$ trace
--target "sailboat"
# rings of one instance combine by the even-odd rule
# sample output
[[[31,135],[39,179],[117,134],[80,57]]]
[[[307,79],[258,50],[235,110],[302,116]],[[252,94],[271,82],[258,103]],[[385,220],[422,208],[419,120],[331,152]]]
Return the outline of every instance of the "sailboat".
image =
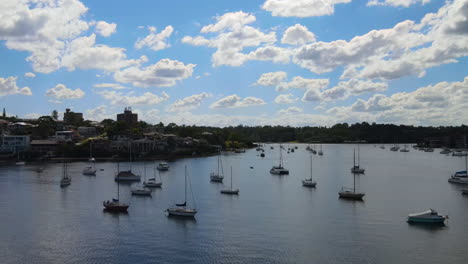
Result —
[[[358,162],[356,166],[356,153],[354,149],[353,162],[354,163],[352,169],[351,167],[351,171],[352,173],[363,174],[365,171],[365,169],[360,167],[360,157],[359,144],[358,147]]]
[[[339,198],[357,200],[362,200],[363,196],[364,198],[365,193],[360,192],[356,192],[355,183],[355,177],[356,173],[353,173],[353,189],[342,187],[342,189],[339,193]]]
[[[232,165],[231,167],[230,184],[230,188],[228,189],[224,189],[220,191],[223,194],[235,195],[239,194],[239,189],[233,189],[232,186]]]
[[[63,172],[62,177],[60,182],[60,186],[63,187],[65,187],[71,184],[71,178],[68,174],[68,170],[67,165],[64,160],[63,163]]]
[[[221,160],[220,153],[218,153],[217,168],[217,172],[211,172],[210,175],[210,181],[215,182],[222,182],[224,178],[223,173],[222,161]],[[221,172],[220,170],[221,167]]]
[[[150,189],[145,188],[145,186],[143,185],[141,186],[135,186],[131,189],[131,193],[132,195],[147,196],[151,196],[152,190]],[[144,164],[144,182],[146,182],[146,164]]]
[[[91,166],[88,166],[84,168],[82,173],[85,175],[91,176],[95,176],[96,175],[95,160],[92,155],[92,142],[90,142],[90,157],[89,161],[91,162]]]
[[[279,164],[278,166],[274,166],[270,169],[270,173],[272,174],[281,175],[285,175],[289,174],[289,170],[283,167],[282,151],[282,147],[281,144],[279,149],[280,155]]]
[[[143,182],[143,185],[146,187],[162,187],[162,182],[159,170],[158,170],[156,166],[154,169],[154,176],[155,177],[148,179],[148,181]],[[157,181],[156,178],[156,173],[157,171],[160,179],[160,181]]]
[[[320,150],[318,151],[318,155],[323,155],[322,146],[322,144],[320,144]]]
[[[120,198],[119,195],[120,194],[119,189],[120,184],[117,181],[117,199],[113,198],[112,201],[106,200],[108,201],[103,201],[103,205],[105,209],[106,210],[116,212],[127,212],[129,205],[124,203],[121,203],[119,199]]]
[[[310,155],[310,177],[311,178],[302,180],[302,185],[305,187],[310,187],[314,188],[316,187],[316,183],[317,182],[313,181],[312,176],[312,155]]]
[[[185,166],[185,194],[184,203],[178,204],[177,203],[175,207],[171,207],[166,210],[168,214],[173,216],[190,217],[194,217],[197,212],[197,208],[193,208],[187,207],[187,166]]]
[[[131,163],[132,165],[132,160],[131,143],[129,143],[130,147],[129,146],[130,162],[130,169],[127,171],[120,171],[118,165],[118,171],[114,179],[116,180],[114,181],[140,181],[140,176],[133,173]],[[119,163],[118,164],[119,166]]]

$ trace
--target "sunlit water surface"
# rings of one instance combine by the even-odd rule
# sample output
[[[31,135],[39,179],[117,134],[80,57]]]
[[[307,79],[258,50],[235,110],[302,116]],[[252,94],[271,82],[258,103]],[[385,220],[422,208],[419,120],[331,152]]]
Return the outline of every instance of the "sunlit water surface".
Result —
[[[80,173],[87,163],[73,163],[68,166],[73,183],[67,188],[59,188],[62,164],[29,164],[25,166],[0,167],[0,263],[427,263],[468,263],[468,197],[461,195],[461,187],[447,183],[450,173],[464,168],[464,158],[441,155],[437,149],[433,154],[411,149],[409,153],[393,152],[369,145],[360,145],[361,165],[367,173],[356,177],[357,189],[366,193],[363,202],[352,202],[338,199],[338,192],[342,186],[351,187],[353,178],[350,172],[355,145],[323,145],[324,156],[313,155],[313,176],[317,183],[317,189],[302,188],[301,180],[310,176],[310,155],[303,144],[291,144],[284,147],[299,146],[295,152],[283,155],[286,168],[290,169],[290,175],[282,176],[270,175],[269,169],[279,161],[278,145],[264,147],[266,158],[261,158],[255,148],[241,154],[222,155],[226,184],[229,184],[229,172],[232,165],[234,187],[241,189],[238,197],[219,194],[224,185],[209,182],[209,173],[216,168],[217,157],[182,159],[170,163],[170,170],[161,174],[163,187],[154,191],[152,197],[131,197],[129,185],[120,185],[121,200],[130,203],[129,214],[113,214],[103,211],[102,202],[116,196],[117,186],[113,178],[117,167],[115,163],[97,163],[98,171],[97,176],[85,176]],[[198,212],[194,221],[167,217],[164,212],[167,207],[184,199],[184,166],[187,166]],[[450,216],[447,226],[434,228],[406,224],[407,214],[432,208]],[[135,162],[132,169],[144,175],[143,163]],[[147,178],[153,177],[153,164],[147,163]],[[40,166],[46,168],[42,174],[33,170]],[[189,191],[189,204],[194,205]],[[123,169],[128,168],[128,164],[122,164]]]

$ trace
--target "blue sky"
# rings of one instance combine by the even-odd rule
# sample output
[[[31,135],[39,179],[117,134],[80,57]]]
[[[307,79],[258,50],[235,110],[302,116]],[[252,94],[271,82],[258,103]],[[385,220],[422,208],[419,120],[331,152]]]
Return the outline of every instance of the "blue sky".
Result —
[[[467,124],[468,74],[468,0],[440,1],[432,0],[296,0],[228,1],[111,1],[43,0],[27,1],[5,0],[0,2],[0,106],[5,107],[8,114],[29,117],[47,115],[55,109],[62,113],[67,107],[84,114],[86,119],[99,121],[105,118],[112,118],[129,105],[147,122],[222,126],[231,125],[332,125],[339,122],[368,122],[425,125],[454,125]]]

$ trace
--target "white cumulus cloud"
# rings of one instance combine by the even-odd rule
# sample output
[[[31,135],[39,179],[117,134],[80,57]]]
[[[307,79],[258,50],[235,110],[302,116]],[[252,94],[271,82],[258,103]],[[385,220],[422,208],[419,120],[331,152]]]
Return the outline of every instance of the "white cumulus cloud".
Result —
[[[210,108],[234,108],[243,107],[266,104],[264,100],[259,98],[253,97],[247,97],[243,99],[240,97],[234,94],[223,98],[217,101],[210,106]]]
[[[172,26],[169,25],[163,30],[159,33],[158,34],[155,27],[148,27],[150,34],[146,36],[146,37],[142,39],[138,39],[135,44],[135,49],[140,49],[146,46],[152,50],[156,51],[168,48],[170,45],[167,40],[170,37],[174,30]]]
[[[296,101],[297,101],[297,99],[294,95],[290,93],[291,94],[281,94],[276,97],[274,101],[275,103],[280,104],[290,104]]]
[[[304,26],[299,24],[295,24],[297,25],[292,26],[287,29],[286,30],[281,41],[284,44],[297,45],[301,45],[306,43],[313,42],[316,40],[315,35],[311,32]]]
[[[67,88],[64,84],[57,84],[56,86],[46,91],[46,96],[48,96],[57,99],[78,99],[82,98],[85,94],[81,89],[75,89],[75,90]]]
[[[280,115],[285,115],[298,114],[303,112],[304,111],[300,108],[293,106],[286,109],[283,109],[279,110],[277,114]]]
[[[96,33],[100,34],[101,36],[108,37],[114,33],[116,32],[117,25],[114,23],[108,23],[104,21],[98,21],[95,26]]]
[[[188,97],[186,97],[182,99],[178,99],[172,104],[168,107],[167,112],[174,112],[191,110],[196,108],[200,106],[203,100],[212,96],[211,94],[204,92],[204,93],[192,95]]]
[[[158,104],[165,101],[169,99],[169,95],[163,91],[160,97],[153,93],[147,92],[139,96],[133,95],[133,93],[124,94],[120,92],[114,91],[105,91],[97,92],[106,99],[110,101],[110,104],[115,105],[153,105]]]
[[[289,58],[286,60],[284,55],[279,51],[284,50],[278,47],[262,47],[248,54],[242,53],[245,48],[257,47],[261,45],[270,45],[276,42],[276,32],[265,33],[256,28],[248,25],[254,22],[257,19],[251,14],[240,11],[225,14],[216,18],[217,22],[203,27],[201,33],[218,34],[208,39],[202,36],[191,37],[186,35],[181,42],[196,46],[205,46],[217,49],[212,56],[212,62],[214,66],[228,65],[233,66],[239,66],[250,60],[269,60],[283,63],[289,61]]]
[[[334,13],[334,5],[342,3],[348,3],[352,0],[266,0],[262,6],[262,9],[271,12],[273,16],[290,17],[310,17],[319,16],[330,15]]]
[[[196,64],[185,64],[176,60],[163,59],[154,64],[143,68],[133,66],[116,72],[114,75],[115,80],[122,83],[130,83],[134,86],[139,87],[167,87],[174,86],[177,82],[192,76]]]
[[[37,76],[35,74],[31,72],[28,72],[23,75],[26,77],[33,78]]]
[[[404,7],[408,7],[411,5],[418,3],[425,4],[430,2],[432,0],[370,0],[367,4],[368,6],[383,5],[388,6],[392,6],[396,7],[399,6]]]
[[[4,96],[16,94],[28,95],[32,95],[31,89],[28,87],[19,88],[16,83],[17,77],[15,77],[11,76],[11,77],[4,78],[0,77],[0,96]]]

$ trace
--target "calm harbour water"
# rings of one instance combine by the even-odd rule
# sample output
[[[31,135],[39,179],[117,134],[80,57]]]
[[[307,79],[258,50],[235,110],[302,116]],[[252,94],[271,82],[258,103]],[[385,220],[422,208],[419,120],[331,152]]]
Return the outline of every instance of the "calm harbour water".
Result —
[[[34,164],[0,167],[0,263],[425,263],[466,263],[468,256],[468,196],[461,195],[461,187],[446,182],[453,171],[464,169],[464,158],[441,155],[437,148],[433,154],[411,149],[409,153],[393,152],[369,145],[361,145],[361,165],[367,172],[355,178],[358,189],[365,192],[364,202],[355,202],[338,199],[338,192],[342,186],[352,187],[353,145],[323,145],[324,156],[313,155],[313,175],[318,184],[316,189],[302,188],[301,180],[308,177],[310,155],[303,144],[289,144],[300,148],[293,153],[283,155],[286,168],[290,169],[290,175],[278,176],[268,173],[271,166],[278,163],[278,144],[273,151],[269,146],[265,147],[266,158],[260,158],[254,148],[242,154],[222,155],[226,184],[229,184],[229,170],[232,165],[234,186],[240,189],[240,196],[226,196],[219,193],[223,185],[209,182],[209,173],[216,168],[217,157],[184,159],[170,162],[170,170],[161,173],[163,187],[153,191],[152,197],[135,197],[130,195],[130,186],[121,184],[121,200],[131,204],[127,215],[103,212],[102,201],[115,197],[117,186],[113,179],[116,168],[116,163],[97,163],[97,176],[85,176],[80,173],[87,163],[69,163],[69,173],[72,177],[72,184],[66,188],[59,188],[62,164]],[[188,168],[198,211],[194,221],[168,217],[163,213],[167,207],[183,200],[185,164]],[[426,210],[430,207],[450,216],[447,226],[434,228],[406,223],[407,214]],[[133,170],[143,175],[143,163],[133,163]],[[40,166],[45,167],[44,172],[40,174],[32,170]],[[148,163],[147,176],[152,177],[152,164]]]

